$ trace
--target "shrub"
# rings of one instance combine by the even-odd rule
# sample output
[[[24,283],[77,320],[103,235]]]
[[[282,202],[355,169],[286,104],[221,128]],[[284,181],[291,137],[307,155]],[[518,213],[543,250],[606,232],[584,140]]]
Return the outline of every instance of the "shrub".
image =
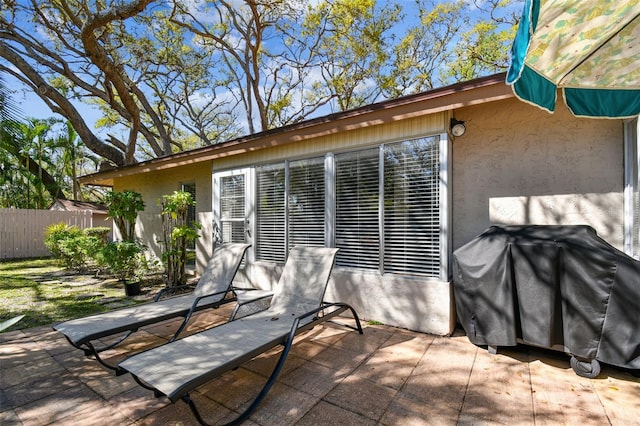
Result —
[[[145,204],[141,194],[134,191],[124,191],[122,192],[108,192],[105,198],[105,203],[108,208],[108,216],[114,219],[114,221],[120,232],[122,239],[126,241],[133,241],[135,237],[135,225],[138,213],[144,210]]]
[[[65,239],[60,242],[61,256],[66,268],[80,270],[84,270],[88,268],[92,262],[100,262],[99,256],[105,244],[101,238],[94,236],[90,236],[83,233]]]
[[[77,227],[68,225],[62,222],[48,226],[45,231],[45,238],[44,242],[49,251],[58,259],[62,259],[63,255],[61,247],[61,242],[70,238],[80,236],[83,232]]]
[[[187,217],[188,208],[196,203],[194,199],[193,201],[191,194],[185,191],[175,191],[170,195],[164,195],[161,201],[159,202],[162,208],[161,216],[163,229],[163,249],[162,258],[165,264],[167,277],[167,286],[176,286],[184,283],[186,279],[185,268],[187,253],[187,248],[189,243],[199,238],[198,231],[202,226],[196,221],[189,223]]]
[[[103,241],[105,245],[108,241],[108,235],[111,231],[111,228],[107,227],[91,227],[93,228],[88,228],[84,229],[85,236],[86,235],[92,237],[96,237]]]
[[[75,226],[71,226],[63,223],[58,223],[49,226],[45,233],[45,244],[55,257],[59,259],[67,269],[85,270],[92,262],[100,263],[100,258],[102,250],[106,243],[106,237],[110,229],[105,227],[88,228],[84,231]]]
[[[120,280],[127,281],[134,281],[141,278],[145,274],[148,269],[147,261],[144,255],[144,246],[136,242],[130,241],[118,241],[109,243],[102,249],[102,259],[104,263]]]

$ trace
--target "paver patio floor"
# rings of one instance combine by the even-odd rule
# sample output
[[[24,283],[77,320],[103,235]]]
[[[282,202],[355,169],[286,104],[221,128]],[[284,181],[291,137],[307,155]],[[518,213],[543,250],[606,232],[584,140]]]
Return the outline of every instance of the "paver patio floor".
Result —
[[[299,336],[280,376],[266,399],[246,424],[251,425],[315,425],[319,424],[366,425],[457,425],[486,424],[531,425],[640,425],[640,380],[625,370],[604,366],[598,379],[586,379],[575,375],[565,354],[531,347],[501,348],[497,355],[491,355],[483,348],[472,345],[460,330],[451,337],[440,337],[379,325],[366,325],[364,335],[327,323]],[[0,334],[0,425],[142,425],[197,424],[186,404],[181,401],[174,404],[137,385],[129,375],[117,377],[68,343],[63,336],[47,327]],[[271,351],[201,387],[192,394],[208,422],[218,424],[232,420],[257,395],[278,359],[280,349]],[[162,344],[177,326],[171,321],[143,329],[123,347],[104,354],[112,362],[152,345]],[[192,322],[188,332],[196,332],[215,323],[223,322],[230,310],[223,308],[199,314]]]

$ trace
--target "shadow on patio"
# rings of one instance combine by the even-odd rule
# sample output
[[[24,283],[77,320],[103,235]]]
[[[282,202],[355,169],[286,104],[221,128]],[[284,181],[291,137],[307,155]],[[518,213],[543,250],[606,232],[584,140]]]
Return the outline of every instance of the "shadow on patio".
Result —
[[[328,323],[299,336],[280,376],[267,398],[246,424],[279,425],[347,424],[351,425],[490,424],[542,424],[621,425],[640,424],[640,380],[625,371],[605,366],[598,379],[584,379],[573,374],[565,354],[522,346],[502,350],[496,356],[470,343],[460,331],[449,337],[438,337],[385,326],[368,325],[363,336]],[[197,424],[185,403],[172,404],[165,398],[156,399],[151,392],[139,387],[129,375],[117,377],[69,345],[62,335],[45,327],[0,334],[0,424],[5,425],[94,425],[136,425]],[[201,387],[192,396],[201,407],[207,421],[216,424],[232,420],[257,394],[277,361],[279,350],[271,351]],[[125,347],[104,355],[113,362],[135,351],[164,342],[177,326],[173,321],[142,329]],[[193,333],[210,324],[224,321],[230,307],[198,314],[188,330]]]

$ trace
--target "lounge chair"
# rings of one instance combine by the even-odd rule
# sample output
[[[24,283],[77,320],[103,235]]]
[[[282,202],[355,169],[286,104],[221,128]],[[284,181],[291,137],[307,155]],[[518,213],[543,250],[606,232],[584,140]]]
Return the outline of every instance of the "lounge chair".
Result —
[[[84,351],[86,356],[93,356],[103,365],[118,372],[116,367],[108,364],[100,357],[99,353],[116,346],[141,327],[174,318],[183,317],[183,321],[171,339],[175,340],[184,329],[193,313],[208,308],[217,308],[223,304],[235,301],[236,297],[232,283],[244,255],[250,245],[238,243],[227,243],[216,248],[194,291],[187,294],[161,299],[169,290],[173,292],[174,288],[164,289],[157,294],[153,303],[148,303],[73,320],[54,325],[53,328],[63,334],[73,346]],[[114,343],[97,349],[93,342],[99,339],[123,333],[127,333]]]
[[[189,395],[191,391],[226,372],[279,345],[284,345],[280,358],[265,386],[250,406],[233,423],[242,422],[256,409],[274,383],[283,366],[296,335],[349,309],[354,318],[356,327],[345,325],[362,333],[360,322],[354,308],[342,303],[324,303],[323,299],[337,250],[332,248],[296,246],[292,248],[268,309],[135,355],[119,363],[118,367],[131,374],[140,385],[153,391],[157,397],[166,396],[174,403],[181,399],[188,404],[199,423],[205,423]]]

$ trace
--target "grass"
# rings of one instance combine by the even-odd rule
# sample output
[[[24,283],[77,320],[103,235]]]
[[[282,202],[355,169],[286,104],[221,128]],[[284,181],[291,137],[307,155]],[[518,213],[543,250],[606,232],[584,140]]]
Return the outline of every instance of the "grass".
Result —
[[[47,325],[102,312],[125,305],[146,301],[163,285],[155,280],[143,284],[143,294],[134,298],[126,297],[123,284],[115,279],[108,277],[97,278],[91,274],[79,274],[65,270],[54,259],[32,259],[26,260],[0,262],[0,323],[20,315],[25,315],[19,322],[4,331],[16,330]]]

